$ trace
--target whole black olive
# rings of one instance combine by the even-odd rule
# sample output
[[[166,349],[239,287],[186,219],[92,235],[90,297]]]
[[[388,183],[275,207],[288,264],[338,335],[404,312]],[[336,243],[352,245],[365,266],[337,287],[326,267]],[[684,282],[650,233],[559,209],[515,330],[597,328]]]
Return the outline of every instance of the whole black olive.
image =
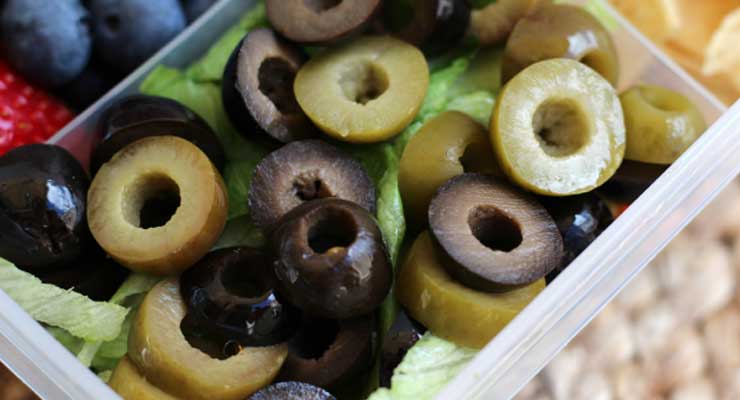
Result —
[[[286,381],[297,381],[309,383],[320,387],[339,390],[341,386],[369,369],[372,365],[372,357],[375,334],[375,320],[371,314],[362,317],[340,321],[308,317],[304,317],[300,328],[296,334],[288,343],[288,354],[277,380]]]
[[[281,292],[293,304],[311,315],[333,319],[346,319],[370,313],[384,300],[390,289],[392,274],[391,266],[379,227],[370,213],[362,207],[352,202],[334,198],[325,198],[303,203],[286,214],[278,221],[271,243],[275,258],[275,270]]]
[[[547,279],[549,283],[561,272],[609,226],[614,220],[607,204],[599,197],[591,192],[581,195],[566,197],[539,197],[540,201],[553,218],[563,238],[564,251],[561,265],[548,274]]]
[[[90,170],[93,175],[120,150],[127,145],[144,137],[168,135],[177,136],[190,141],[202,150],[219,170],[223,169],[225,162],[225,156],[223,148],[219,139],[207,123],[194,112],[179,102],[167,98],[142,95],[134,95],[123,98],[109,107],[101,120],[100,130],[102,139],[101,143],[94,149],[91,155]]]
[[[86,197],[90,182],[83,168],[73,156],[61,147],[41,144],[20,146],[0,158],[0,256],[22,268],[32,270],[67,265],[82,254],[90,236],[86,221]]]
[[[223,344],[235,342],[243,346],[265,346],[280,343],[286,340],[294,333],[298,326],[299,319],[297,310],[279,300],[273,290],[275,281],[269,261],[262,253],[255,249],[244,247],[238,247],[219,250],[209,253],[193,267],[186,271],[180,278],[181,291],[188,307],[188,313],[183,322],[183,328],[187,333],[208,338]]]

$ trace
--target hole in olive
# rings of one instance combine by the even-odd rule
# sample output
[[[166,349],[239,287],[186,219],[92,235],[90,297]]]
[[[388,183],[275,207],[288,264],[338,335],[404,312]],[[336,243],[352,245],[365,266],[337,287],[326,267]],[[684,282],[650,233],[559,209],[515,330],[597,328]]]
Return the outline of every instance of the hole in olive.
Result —
[[[111,14],[113,15],[109,15],[104,18],[104,23],[108,30],[112,32],[117,32],[120,28],[121,21],[119,16],[117,15]]]
[[[214,359],[221,360],[225,360],[239,353],[242,348],[238,342],[234,341],[228,341],[224,344],[220,344],[216,341],[208,338],[198,329],[197,322],[192,321],[189,314],[181,321],[180,328],[183,335],[190,346],[200,351]]]
[[[354,241],[357,234],[357,228],[352,216],[348,211],[337,209],[328,209],[323,211],[308,229],[308,243],[310,247],[315,253],[322,254],[334,248],[344,248],[350,246]]]
[[[339,326],[338,321],[322,319],[311,319],[304,321],[304,324],[290,343],[291,350],[300,357],[306,359],[318,359],[322,357],[335,341],[339,332]]]
[[[660,91],[646,87],[638,87],[639,94],[644,98],[647,103],[656,108],[663,111],[672,112],[682,111],[680,103],[669,97],[664,95]]]
[[[223,286],[228,293],[238,297],[256,299],[261,298],[268,294],[271,289],[268,284],[248,273],[250,266],[241,264],[230,264],[222,270],[220,279]]]
[[[468,224],[475,238],[483,245],[493,250],[508,252],[513,250],[519,246],[523,240],[520,228],[518,223],[510,217],[496,208],[491,206],[479,206],[472,210],[468,217]]]
[[[349,100],[363,105],[381,96],[389,88],[389,79],[387,73],[382,67],[371,61],[366,60],[350,63],[340,75],[339,83],[345,97]]]
[[[588,142],[588,136],[589,126],[587,118],[579,106],[571,100],[550,100],[540,105],[533,116],[533,128],[537,139],[544,152],[553,157],[564,157],[574,154]]]
[[[179,187],[172,179],[163,174],[157,173],[142,176],[126,188],[122,200],[122,209],[124,218],[134,226],[144,229],[159,227],[166,225],[179,208],[181,200]]]
[[[591,51],[593,52],[588,53],[579,60],[580,62],[589,67],[595,71],[603,76],[606,76],[605,72],[607,72],[608,64],[600,52],[596,51]]]
[[[470,143],[465,149],[462,156],[458,159],[463,168],[463,172],[490,172],[488,166],[491,162],[488,158],[488,149],[481,148],[478,143]]]
[[[308,201],[317,199],[333,197],[334,195],[327,185],[320,179],[314,176],[304,175],[296,178],[293,183],[293,189],[296,196],[303,201]]]
[[[295,97],[293,90],[293,84],[295,77],[295,72],[291,65],[283,58],[275,57],[270,57],[261,62],[258,72],[259,90],[274,104],[278,111],[284,114],[293,114],[299,112],[300,109]]]
[[[339,5],[342,3],[342,0],[304,0],[304,5],[311,10],[316,13],[320,13],[326,11]]]

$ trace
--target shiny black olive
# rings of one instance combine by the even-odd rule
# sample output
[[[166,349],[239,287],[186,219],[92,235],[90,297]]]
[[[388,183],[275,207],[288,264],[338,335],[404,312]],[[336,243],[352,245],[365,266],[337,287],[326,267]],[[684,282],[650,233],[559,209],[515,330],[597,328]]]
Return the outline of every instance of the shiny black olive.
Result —
[[[413,0],[411,1],[392,1],[383,3],[383,17],[385,28],[400,38],[421,48],[424,52],[434,55],[453,48],[461,42],[467,32],[471,15],[471,9],[466,0]]]
[[[554,219],[563,238],[564,250],[563,260],[560,266],[548,274],[547,279],[549,283],[561,272],[609,226],[614,220],[607,204],[598,196],[592,193],[587,193],[581,195],[566,197],[539,197],[540,201]]]
[[[199,147],[219,170],[223,169],[225,162],[225,154],[219,139],[207,123],[194,112],[179,102],[167,98],[142,95],[134,95],[123,98],[109,107],[102,118],[99,130],[101,135],[101,143],[95,147],[91,155],[90,170],[93,175],[122,148],[133,142],[146,137],[168,135],[177,136],[187,140]]]
[[[630,203],[637,199],[668,167],[664,165],[651,164],[628,160],[624,160],[613,177],[598,189],[598,192],[611,200],[622,202]]]
[[[379,382],[381,387],[390,387],[394,370],[401,362],[408,351],[423,335],[426,329],[417,322],[411,318],[402,310],[398,314],[392,326],[383,339],[380,356]]]
[[[86,218],[86,197],[90,182],[87,175],[77,160],[63,148],[50,145],[37,144],[21,146],[0,157],[0,256],[22,268],[33,271],[49,267],[60,267],[73,262],[84,250],[90,239]]]
[[[64,289],[73,290],[96,301],[108,301],[129,275],[129,270],[118,264],[111,258],[97,245],[91,243],[88,250],[77,259],[65,266],[47,271],[41,271],[35,274],[45,283],[53,284]]]
[[[278,223],[271,240],[272,249],[275,255],[275,270],[280,290],[293,305],[314,316],[333,319],[346,319],[370,313],[384,300],[390,289],[392,274],[391,266],[379,227],[370,213],[356,203],[334,198],[325,198],[304,203],[283,216]]]
[[[193,267],[183,273],[180,279],[181,290],[189,311],[183,322],[183,331],[194,336],[201,336],[224,345],[231,342],[243,346],[265,346],[284,342],[296,331],[299,320],[298,311],[279,300],[273,290],[275,280],[269,260],[258,250],[244,247],[217,250],[208,254]]]
[[[325,388],[332,389],[342,385],[352,378],[368,370],[372,364],[373,343],[375,339],[375,320],[370,314],[359,318],[344,320],[333,320],[304,317],[302,324],[296,335],[288,342],[289,352],[277,380],[284,381],[299,381]]]

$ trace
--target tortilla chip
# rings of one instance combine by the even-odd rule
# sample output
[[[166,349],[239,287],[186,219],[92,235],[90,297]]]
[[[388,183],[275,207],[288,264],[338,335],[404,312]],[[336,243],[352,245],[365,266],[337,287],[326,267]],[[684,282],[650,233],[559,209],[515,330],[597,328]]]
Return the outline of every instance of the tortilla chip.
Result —
[[[671,34],[671,27],[669,23],[668,11],[664,0],[611,0],[610,3],[624,16],[641,31],[647,36],[658,42],[662,41]]]
[[[674,46],[679,47],[701,59],[715,31],[719,27],[726,15],[740,7],[740,0],[664,0],[670,32],[666,40]]]

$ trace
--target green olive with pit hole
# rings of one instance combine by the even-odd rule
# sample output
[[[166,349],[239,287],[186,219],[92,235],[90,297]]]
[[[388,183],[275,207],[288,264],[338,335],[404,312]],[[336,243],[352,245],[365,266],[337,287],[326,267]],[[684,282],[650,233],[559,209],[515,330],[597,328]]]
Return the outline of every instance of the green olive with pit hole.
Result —
[[[387,36],[366,36],[323,51],[303,65],[296,76],[294,84],[296,99],[307,116],[324,132],[339,140],[357,143],[372,143],[386,140],[400,133],[415,117],[426,95],[429,82],[429,72],[425,57],[421,51],[406,42]]]
[[[696,141],[706,130],[707,125],[699,109],[687,98],[681,94],[669,89],[653,85],[638,85],[624,92],[620,97],[625,119],[627,134],[626,159],[647,163],[668,165],[672,163]]]
[[[111,388],[120,396],[125,400],[177,400],[177,398],[165,392],[151,383],[140,373],[136,367],[126,355],[119,362],[114,370],[108,383]]]
[[[527,190],[541,195],[562,196],[578,194],[590,191],[606,182],[615,172],[623,161],[626,139],[624,117],[617,93],[610,83],[595,71],[581,63],[570,59],[552,59],[533,64],[518,74],[504,86],[497,100],[491,123],[491,141],[500,167],[511,180]]]
[[[467,115],[457,111],[448,111],[428,121],[407,144],[400,161],[399,176],[399,188],[403,200],[404,208],[409,219],[410,225],[425,226],[427,222],[427,212],[429,204],[439,186],[451,178],[466,172],[497,173],[498,169],[485,128]]]
[[[609,32],[593,15],[581,7],[562,4],[554,4],[538,8],[535,12],[521,19],[517,24],[507,41],[502,68],[502,81],[507,82],[523,69],[532,64],[543,60],[555,58],[569,58],[584,63],[606,78],[614,87],[618,83],[619,65],[616,49]]]

